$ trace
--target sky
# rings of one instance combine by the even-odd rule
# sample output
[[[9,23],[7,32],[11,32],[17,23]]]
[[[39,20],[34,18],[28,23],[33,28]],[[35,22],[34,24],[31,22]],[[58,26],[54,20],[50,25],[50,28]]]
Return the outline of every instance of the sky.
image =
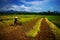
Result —
[[[22,11],[33,12],[37,12],[50,11],[59,11],[60,13],[60,0],[0,0],[0,11],[7,11],[11,10],[18,11]]]

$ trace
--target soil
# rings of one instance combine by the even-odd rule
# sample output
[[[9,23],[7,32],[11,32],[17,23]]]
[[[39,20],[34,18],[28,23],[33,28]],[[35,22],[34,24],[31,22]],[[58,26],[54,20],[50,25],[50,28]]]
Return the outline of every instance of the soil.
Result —
[[[46,18],[44,18],[41,23],[41,28],[40,26],[41,31],[39,32],[38,32],[37,36],[33,38],[34,37],[30,37],[26,36],[26,32],[27,32],[32,29],[35,24],[39,19],[36,19],[26,23],[20,26],[20,25],[14,27],[12,31],[9,31],[11,32],[6,31],[10,29],[5,28],[3,29],[7,29],[7,30],[2,30],[0,33],[0,40],[55,40],[55,36],[51,30],[45,19]]]
[[[51,29],[47,23],[45,19],[45,17],[42,21],[40,29],[41,29],[41,30],[36,37],[37,37],[37,40],[55,40],[55,36],[51,30]]]
[[[26,39],[25,35],[26,37],[26,32],[27,32],[32,29],[35,24],[39,19],[39,18],[36,19],[32,20],[28,22],[24,23],[21,25],[14,25],[16,26],[12,25],[5,25],[7,24],[3,25],[3,26],[0,31],[0,40],[22,40]]]

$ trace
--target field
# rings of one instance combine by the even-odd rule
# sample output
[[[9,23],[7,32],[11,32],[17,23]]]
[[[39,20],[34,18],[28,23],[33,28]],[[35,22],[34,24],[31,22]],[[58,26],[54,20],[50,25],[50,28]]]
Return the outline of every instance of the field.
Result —
[[[2,15],[0,17],[0,40],[60,40],[60,17],[59,19],[60,16],[56,15]],[[14,25],[14,18],[17,16],[18,18],[17,17],[18,21],[18,24],[16,25]]]

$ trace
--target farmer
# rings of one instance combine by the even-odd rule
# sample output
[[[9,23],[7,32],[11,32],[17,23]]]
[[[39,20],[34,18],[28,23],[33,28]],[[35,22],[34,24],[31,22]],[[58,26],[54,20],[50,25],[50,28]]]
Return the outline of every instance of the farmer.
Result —
[[[14,19],[14,25],[17,25],[18,23],[17,17],[18,19],[17,15]]]

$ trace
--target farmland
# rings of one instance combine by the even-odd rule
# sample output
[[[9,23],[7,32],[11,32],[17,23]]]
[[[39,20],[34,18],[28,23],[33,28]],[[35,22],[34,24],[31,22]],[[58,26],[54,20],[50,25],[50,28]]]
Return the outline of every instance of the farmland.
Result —
[[[0,16],[0,38],[1,40],[48,40],[49,39],[49,40],[60,40],[60,32],[59,31],[60,31],[60,18],[59,18],[60,16],[57,16],[57,15],[2,15]],[[18,25],[14,25],[14,18],[17,16],[18,17],[18,23],[22,23],[22,25],[19,24]],[[53,26],[53,24],[56,26]],[[50,22],[51,22],[51,23]],[[50,23],[50,24],[49,24]],[[48,37],[47,37],[48,36]]]

